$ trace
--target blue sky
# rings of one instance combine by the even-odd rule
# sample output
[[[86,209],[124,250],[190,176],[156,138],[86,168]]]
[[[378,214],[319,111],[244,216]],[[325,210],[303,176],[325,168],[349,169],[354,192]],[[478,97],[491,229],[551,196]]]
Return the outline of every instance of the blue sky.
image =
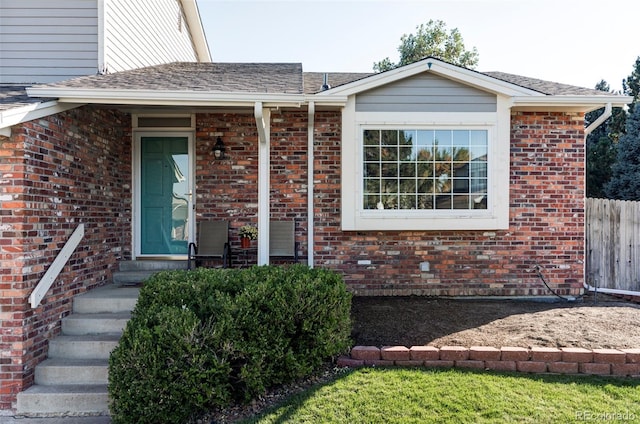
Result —
[[[373,63],[388,57],[395,63],[398,59],[397,47],[403,34],[414,33],[417,26],[430,20],[443,20],[449,29],[456,28],[461,32],[467,48],[477,47],[480,58],[478,71],[500,71],[591,88],[604,78],[614,90],[622,90],[622,79],[630,75],[636,59],[640,54],[640,30],[637,26],[637,18],[640,14],[640,0],[424,0],[420,1],[388,0],[294,0],[284,1],[262,0],[197,0],[213,60],[221,62],[301,62],[305,71],[372,72]]]

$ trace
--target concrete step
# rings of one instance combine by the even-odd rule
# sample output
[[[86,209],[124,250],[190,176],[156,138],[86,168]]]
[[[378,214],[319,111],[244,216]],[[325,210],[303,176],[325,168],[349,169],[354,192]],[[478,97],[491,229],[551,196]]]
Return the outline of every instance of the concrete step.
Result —
[[[53,386],[35,385],[17,395],[17,415],[29,417],[40,417],[94,415],[109,415],[108,402],[109,404],[107,384],[100,385],[67,385]]]
[[[81,384],[98,385],[104,385],[108,384],[108,360],[102,359],[79,359],[51,358],[44,361],[36,366],[35,371],[35,384],[48,386],[57,385],[77,385]]]
[[[187,269],[187,260],[137,260],[135,261],[121,261],[118,265],[119,270],[113,273],[113,280],[115,284],[126,285],[136,285],[142,283],[157,272],[165,270],[172,270]]]
[[[142,283],[159,271],[155,270],[137,270],[133,271],[117,271],[112,274],[112,277],[114,284],[125,285],[138,285]]]
[[[81,314],[78,313],[69,315],[62,320],[62,334],[67,335],[113,334],[121,335],[127,322],[131,317],[131,312],[118,312],[116,313],[103,313],[89,314],[85,313]]]
[[[120,338],[120,335],[105,334],[107,335],[84,335],[74,336],[62,335],[50,340],[48,356],[50,358],[87,359],[108,359],[111,351],[116,347]]]
[[[176,269],[187,269],[187,260],[137,260],[135,261],[122,261],[118,263],[119,271],[125,272],[132,271],[158,271]]]
[[[131,311],[133,310],[137,301],[139,293],[139,288],[135,287],[122,287],[115,284],[109,284],[75,297],[73,303],[73,313],[85,313],[89,314],[100,313],[113,313]]]

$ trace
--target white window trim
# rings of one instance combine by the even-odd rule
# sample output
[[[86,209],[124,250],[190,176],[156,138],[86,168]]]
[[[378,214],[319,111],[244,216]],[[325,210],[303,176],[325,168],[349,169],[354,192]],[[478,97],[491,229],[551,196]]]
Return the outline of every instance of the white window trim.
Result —
[[[342,161],[342,194],[341,223],[343,231],[410,231],[433,230],[490,230],[507,229],[509,224],[509,172],[510,150],[510,116],[509,103],[506,97],[498,96],[497,113],[407,113],[355,112],[355,96],[350,96],[346,106],[343,110]],[[362,205],[363,193],[363,156],[362,137],[363,129],[372,127],[395,129],[486,129],[488,133],[489,154],[488,173],[488,201],[487,210],[364,210]]]

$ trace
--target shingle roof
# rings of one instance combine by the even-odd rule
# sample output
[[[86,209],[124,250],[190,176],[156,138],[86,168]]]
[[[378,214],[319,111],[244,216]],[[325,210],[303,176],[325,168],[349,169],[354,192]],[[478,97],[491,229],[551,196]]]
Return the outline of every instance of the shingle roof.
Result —
[[[28,96],[25,90],[25,86],[4,85],[0,85],[0,112],[3,111],[17,108],[47,101],[47,99],[36,98],[32,98]]]
[[[359,80],[375,74],[371,73],[342,73],[330,72],[326,73],[318,72],[306,72],[303,74],[304,78],[304,94],[314,94],[323,91],[322,86],[324,82],[324,77],[326,74],[329,87],[335,87]]]
[[[579,95],[589,96],[600,95],[611,95],[611,93],[598,90],[580,87],[566,84],[547,81],[529,77],[522,76],[501,72],[482,72],[482,74],[507,82],[537,91],[544,94],[557,96],[560,95]]]
[[[478,72],[478,73],[548,95],[584,95],[588,96],[601,95],[612,95],[610,93],[593,89],[586,88],[560,83],[552,82],[534,78],[501,72]],[[327,74],[329,84],[332,88],[368,77],[374,75],[374,73],[330,73],[304,72],[305,94],[313,94],[322,91],[322,85],[324,81],[324,75]]]
[[[160,65],[111,74],[86,76],[41,86],[63,88],[186,91],[201,91],[249,93],[309,94],[321,92],[324,76],[328,74],[329,86],[335,87],[359,80],[375,74],[371,73],[339,73],[303,72],[301,63],[203,63],[177,62],[169,64]],[[611,95],[602,91],[501,72],[478,72],[481,74],[540,92],[547,95]]]
[[[199,91],[290,94],[303,94],[302,64],[296,63],[205,63],[175,62],[169,64],[153,66],[110,74],[81,77],[55,83],[42,85],[53,88],[74,88],[91,89],[185,91]]]

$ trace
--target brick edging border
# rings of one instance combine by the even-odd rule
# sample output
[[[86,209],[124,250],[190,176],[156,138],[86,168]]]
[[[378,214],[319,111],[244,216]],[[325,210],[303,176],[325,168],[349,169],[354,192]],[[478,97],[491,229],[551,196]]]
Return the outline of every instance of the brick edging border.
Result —
[[[384,366],[466,368],[531,373],[575,374],[594,375],[630,376],[640,378],[640,348],[626,349],[599,349],[534,347],[530,348],[512,347],[503,347],[499,348],[479,346],[466,347],[456,346],[444,346],[439,348],[432,346],[387,346],[380,348],[373,346],[356,346],[351,349],[350,355],[338,358],[337,365],[345,367]]]

